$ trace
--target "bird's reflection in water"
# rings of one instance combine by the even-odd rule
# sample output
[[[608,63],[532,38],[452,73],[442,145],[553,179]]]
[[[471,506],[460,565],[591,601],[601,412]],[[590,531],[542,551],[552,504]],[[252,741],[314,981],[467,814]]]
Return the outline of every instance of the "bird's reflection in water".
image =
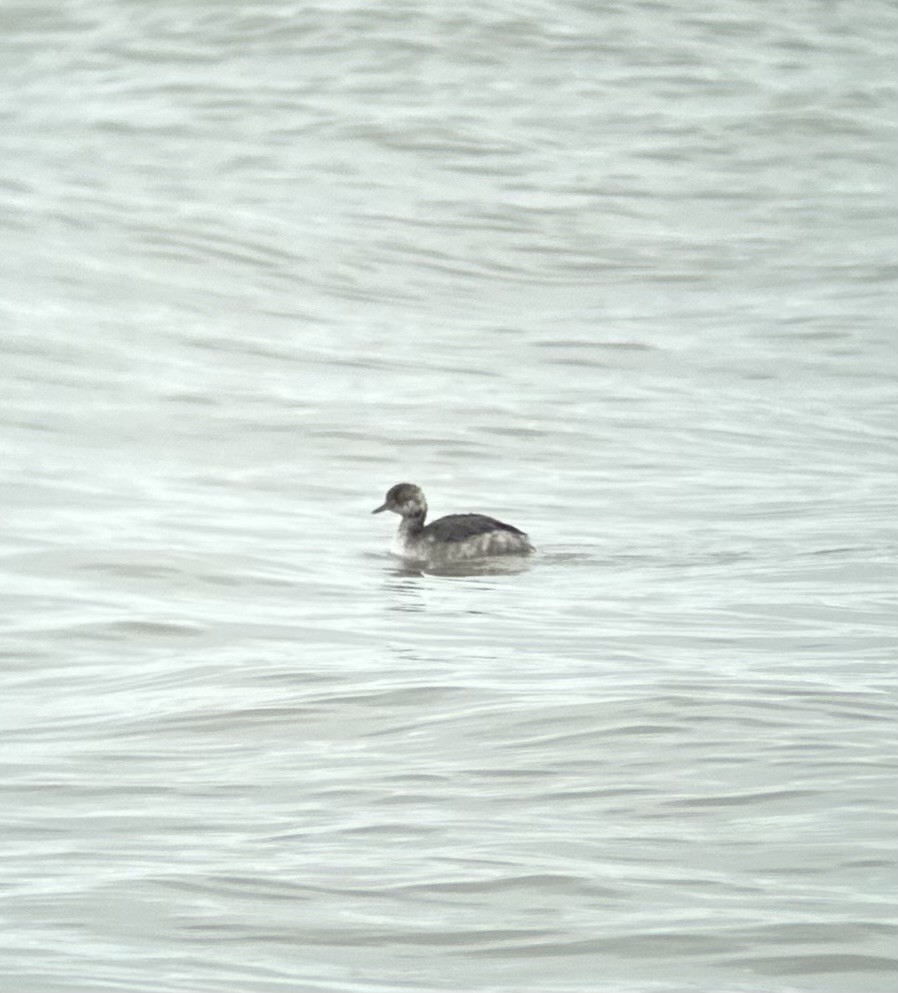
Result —
[[[393,575],[408,577],[437,576],[450,577],[493,576],[518,574],[529,570],[532,561],[523,557],[504,556],[470,560],[461,562],[434,564],[426,564],[403,560],[396,564]]]
[[[518,574],[528,570],[530,562],[526,559],[515,557],[504,557],[471,561],[440,566],[426,566],[406,561],[393,561],[393,566],[385,572],[385,587],[394,597],[389,609],[404,611],[422,611],[427,608],[422,596],[424,589],[421,580],[429,576],[445,578],[465,578],[494,577]],[[478,587],[485,585],[478,582]]]

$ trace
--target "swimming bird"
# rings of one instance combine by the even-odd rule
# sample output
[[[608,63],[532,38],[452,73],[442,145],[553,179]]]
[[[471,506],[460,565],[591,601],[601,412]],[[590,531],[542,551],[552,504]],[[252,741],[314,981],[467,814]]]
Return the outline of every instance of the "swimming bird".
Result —
[[[447,563],[509,555],[527,555],[534,551],[527,534],[515,527],[485,515],[468,513],[447,515],[425,526],[427,505],[423,491],[416,485],[409,483],[399,483],[390,488],[383,504],[371,513],[380,513],[387,510],[397,514],[402,518],[393,550],[402,557],[418,561]]]

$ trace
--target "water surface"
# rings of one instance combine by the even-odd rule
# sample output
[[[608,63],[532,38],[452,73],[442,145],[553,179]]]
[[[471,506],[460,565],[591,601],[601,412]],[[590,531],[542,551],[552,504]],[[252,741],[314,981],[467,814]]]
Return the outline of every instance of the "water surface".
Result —
[[[12,991],[540,991],[889,991],[895,988],[896,373],[895,8],[877,1],[762,10],[752,3],[520,4],[130,2],[83,0],[62,5],[5,5],[2,17],[0,217],[6,234],[0,304],[3,688],[0,699],[4,735],[0,989]],[[481,511],[528,530],[540,553],[521,574],[441,577],[405,568],[387,555],[394,520],[369,515],[392,483],[423,485],[434,514]]]

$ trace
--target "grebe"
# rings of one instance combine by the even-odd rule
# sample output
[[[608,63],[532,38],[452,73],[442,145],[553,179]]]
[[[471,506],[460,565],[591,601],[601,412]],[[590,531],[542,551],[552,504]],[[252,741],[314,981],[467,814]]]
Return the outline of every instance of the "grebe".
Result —
[[[517,528],[488,516],[477,514],[452,514],[425,525],[427,505],[423,491],[415,484],[401,483],[394,486],[387,492],[384,504],[371,512],[378,513],[388,510],[402,517],[394,549],[402,557],[419,561],[434,561],[449,563],[507,555],[526,555],[535,551],[527,535]]]

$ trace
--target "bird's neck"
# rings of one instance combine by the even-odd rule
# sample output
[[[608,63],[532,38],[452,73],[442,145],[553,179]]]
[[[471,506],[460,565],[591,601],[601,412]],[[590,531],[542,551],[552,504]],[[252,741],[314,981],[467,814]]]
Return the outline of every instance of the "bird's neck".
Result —
[[[426,509],[416,514],[403,517],[399,529],[401,534],[406,536],[413,537],[420,533],[423,529],[426,516]]]

